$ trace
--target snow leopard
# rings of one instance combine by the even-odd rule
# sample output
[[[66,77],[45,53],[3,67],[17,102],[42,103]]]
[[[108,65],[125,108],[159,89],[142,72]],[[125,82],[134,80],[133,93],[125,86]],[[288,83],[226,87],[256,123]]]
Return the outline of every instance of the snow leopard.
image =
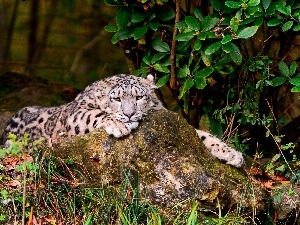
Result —
[[[36,140],[42,137],[49,141],[59,140],[62,135],[68,137],[79,135],[83,135],[97,129],[103,129],[110,135],[119,138],[129,135],[132,131],[138,127],[139,123],[142,119],[151,110],[166,110],[163,103],[156,94],[156,89],[155,80],[153,75],[149,75],[145,78],[135,76],[126,74],[119,74],[95,82],[89,85],[71,102],[61,106],[53,107],[30,106],[20,109],[8,122],[4,134],[4,142],[8,146],[7,136],[9,132],[13,133],[20,137],[28,132],[30,140]],[[244,161],[242,154],[234,149],[229,147],[219,139],[201,130],[197,130],[198,135],[205,145],[210,151],[212,155],[227,163],[236,167],[241,167]]]

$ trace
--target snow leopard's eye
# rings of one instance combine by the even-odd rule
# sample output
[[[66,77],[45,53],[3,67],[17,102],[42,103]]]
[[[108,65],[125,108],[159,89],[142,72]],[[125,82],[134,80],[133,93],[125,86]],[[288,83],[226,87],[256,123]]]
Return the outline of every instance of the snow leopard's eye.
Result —
[[[136,100],[140,100],[145,96],[136,96]]]
[[[121,101],[120,97],[116,97],[112,98],[114,101],[121,102]]]

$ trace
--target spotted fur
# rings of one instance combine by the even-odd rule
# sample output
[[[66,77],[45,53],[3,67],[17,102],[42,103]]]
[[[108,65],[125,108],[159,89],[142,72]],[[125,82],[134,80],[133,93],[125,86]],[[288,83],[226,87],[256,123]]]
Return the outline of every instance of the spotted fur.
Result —
[[[155,93],[156,86],[154,85],[153,76],[149,75],[146,79],[129,75],[121,74],[92,83],[71,102],[61,106],[48,108],[37,106],[26,107],[17,112],[8,123],[6,128],[4,137],[6,142],[6,137],[9,131],[16,134],[21,137],[24,133],[29,133],[32,140],[35,140],[41,137],[54,140],[58,138],[63,134],[67,136],[83,135],[95,129],[100,128],[105,129],[107,133],[118,138],[129,134],[133,130],[137,128],[140,120],[146,115],[149,110],[159,110],[164,108],[161,102],[157,97]]]
[[[124,74],[120,74],[92,83],[71,102],[65,105],[49,108],[37,106],[26,107],[17,112],[8,123],[4,133],[4,140],[6,143],[7,135],[10,131],[20,137],[25,133],[29,133],[31,141],[42,137],[51,142],[60,139],[61,135],[68,136],[82,135],[99,128],[105,129],[107,133],[118,138],[125,136],[129,134],[138,127],[139,121],[151,110],[158,110],[165,109],[155,93],[156,86],[154,84],[153,76],[149,75],[146,79]],[[229,147],[219,139],[210,134],[200,130],[197,130],[198,135],[206,146],[215,157],[226,162],[231,165],[239,167],[245,162],[241,153]]]
[[[244,163],[244,159],[242,153],[230,147],[219,139],[211,134],[206,132],[202,130],[196,130],[198,135],[203,142],[206,147],[210,150],[211,154],[219,159],[219,160],[224,161],[228,164],[237,167],[241,167]]]

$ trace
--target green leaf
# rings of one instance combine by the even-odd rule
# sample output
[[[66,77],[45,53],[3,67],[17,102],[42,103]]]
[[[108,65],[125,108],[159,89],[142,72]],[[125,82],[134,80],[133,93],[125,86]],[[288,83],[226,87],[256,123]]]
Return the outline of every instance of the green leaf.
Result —
[[[143,62],[147,65],[151,65],[151,63],[152,57],[149,55],[145,55],[143,58]]]
[[[166,73],[170,73],[170,70],[168,69],[169,68],[160,64],[155,64],[153,65],[155,70],[159,72]]]
[[[262,0],[262,4],[264,9],[267,10],[269,7],[272,0]]]
[[[270,81],[273,87],[279,86],[285,83],[287,79],[286,77],[276,77]]]
[[[277,9],[278,11],[285,15],[291,15],[291,6],[289,5],[285,6],[278,6]]]
[[[294,25],[293,31],[297,32],[298,31],[300,30],[300,21],[295,27]]]
[[[300,7],[300,2],[296,3],[295,2],[292,6],[292,9],[299,9]]]
[[[131,22],[136,23],[144,21],[148,16],[147,14],[143,13],[135,13],[131,14]]]
[[[157,31],[158,28],[160,24],[158,23],[160,22],[151,22],[150,21],[149,26],[153,31]]]
[[[253,27],[249,27],[245,28],[238,33],[238,37],[241,38],[246,39],[253,36],[257,31],[258,27],[259,26],[251,26]]]
[[[157,87],[159,88],[163,86],[168,82],[170,75],[171,74],[167,74],[165,75],[159,79],[158,80],[156,84]]]
[[[240,9],[238,11],[237,9],[235,16],[233,16],[239,20],[241,20],[244,14],[244,10]]]
[[[193,32],[188,32],[186,33],[181,33],[177,35],[176,35],[175,39],[178,41],[188,41],[192,39],[195,35],[195,33]]]
[[[256,19],[255,17],[254,25],[257,26],[261,26],[264,22],[264,17],[257,17]]]
[[[133,33],[131,29],[127,27],[123,29],[118,31],[119,32],[114,33],[116,34],[112,37],[112,43],[114,44],[118,42],[120,40],[124,40],[129,38],[132,37]]]
[[[120,27],[112,25],[108,25],[103,28],[108,32],[116,32],[120,29],[118,28]]]
[[[196,77],[194,78],[195,86],[197,89],[201,89],[205,88],[206,84],[206,80],[205,77]]]
[[[232,48],[230,52],[230,55],[233,61],[234,62],[238,65],[240,65],[242,63],[243,59],[243,57],[241,53],[239,48],[234,44],[230,43],[231,44],[231,48]]]
[[[187,79],[184,83],[180,91],[178,98],[181,99],[186,92],[194,86],[194,80],[190,79]]]
[[[233,17],[230,21],[230,26],[233,32],[236,32],[238,29],[240,21],[241,20],[235,17]]]
[[[227,6],[230,8],[236,9],[241,7],[241,3],[240,2],[230,1],[226,1],[225,4]]]
[[[296,78],[292,78],[289,82],[294,85],[296,86],[300,86],[300,78],[298,77],[294,77]]]
[[[261,10],[260,7],[256,6],[252,6],[254,7],[249,7],[247,8],[247,12],[248,16],[254,16],[254,14],[259,14]]]
[[[158,53],[154,55],[151,60],[151,64],[153,64],[157,62],[157,61],[162,59],[163,58],[168,54],[166,53]]]
[[[300,86],[296,86],[292,88],[291,91],[292,92],[300,92]]]
[[[222,46],[224,47],[226,46],[228,50],[233,61],[238,65],[240,65],[242,62],[242,55],[239,49],[235,44],[231,43],[226,43],[228,44]]]
[[[168,21],[174,18],[175,16],[175,15],[174,11],[163,11],[160,13],[156,14],[156,18],[160,20],[161,21]]]
[[[231,41],[232,39],[231,35],[225,35],[221,41],[222,44],[225,44]]]
[[[181,78],[188,77],[186,76],[190,75],[190,70],[187,65],[184,65],[183,68],[179,68],[178,71],[178,77]]]
[[[149,18],[149,20],[152,20],[157,17],[156,16],[154,13],[152,13]]]
[[[15,171],[20,172],[21,171],[25,171],[26,169],[26,165],[24,163],[20,165],[15,168]]]
[[[290,65],[290,69],[289,73],[290,71],[289,75],[292,76],[294,75],[297,69],[298,65],[296,61],[292,61],[292,63]]]
[[[166,57],[166,58],[160,61],[160,64],[163,66],[170,66],[171,65],[170,58],[171,57]]]
[[[111,39],[111,43],[114,44],[115,44],[119,41],[118,36],[114,35],[113,36]]]
[[[214,69],[213,67],[205,67],[205,68],[200,70],[195,73],[195,79],[197,78],[204,77],[204,78],[209,76],[213,73]]]
[[[188,52],[188,49],[191,47],[190,42],[178,42],[177,48],[177,52],[180,53],[184,52]]]
[[[198,36],[197,34],[197,39],[202,40],[204,41],[204,39],[205,41],[208,34],[208,32],[201,32]]]
[[[104,0],[104,3],[109,6],[117,6],[118,5],[116,1],[114,0]]]
[[[170,48],[168,44],[159,40],[160,39],[154,39],[151,44],[154,49],[159,52],[169,52],[170,50]]]
[[[137,76],[141,74],[143,75],[147,75],[146,74],[148,70],[148,67],[142,67],[140,68],[135,71],[134,71],[133,75]]]
[[[276,8],[278,7],[276,6],[278,2],[272,2],[272,0],[266,12],[265,13],[266,16],[274,16],[275,12],[276,14],[277,16]]]
[[[179,21],[179,22],[175,24],[175,27],[179,29],[180,32],[183,32],[187,30],[187,25],[185,21]]]
[[[196,8],[195,7],[194,12],[195,17],[201,21],[204,19],[204,16],[201,10],[200,12],[200,9]]]
[[[213,134],[217,136],[219,138],[221,138],[223,133],[225,132],[223,131],[221,123],[216,119],[214,119],[210,117],[209,119],[210,125],[210,129],[212,133]]]
[[[195,17],[191,16],[186,16],[185,19],[185,21],[188,27],[190,27],[192,30],[197,31],[200,29],[200,23]]]
[[[221,4],[220,0],[210,0],[210,3],[214,10],[215,9],[216,11],[220,11],[221,9]]]
[[[133,34],[134,39],[136,40],[141,38],[146,34],[148,30],[148,26],[143,26],[141,27],[140,27],[136,29],[135,30]]]
[[[197,39],[194,44],[194,50],[199,51],[201,49],[202,43],[199,39]]]
[[[271,27],[276,26],[277,26],[283,22],[283,18],[278,18],[280,19],[273,19],[267,22],[267,26]]]
[[[249,18],[243,19],[240,23],[240,25],[245,25],[252,24],[254,22],[255,18],[252,16],[251,17],[247,17]]]
[[[127,7],[120,7],[117,12],[116,19],[117,24],[119,27],[123,27],[127,26],[127,25],[130,21],[130,9]]]
[[[201,57],[203,62],[207,67],[211,66],[212,60],[213,60],[212,55],[208,55],[204,53],[206,52],[202,51],[201,52]]]
[[[286,164],[284,164],[280,166],[275,169],[276,171],[280,171],[282,174],[286,169]]]
[[[288,30],[292,27],[293,23],[293,21],[287,21],[287,22],[283,24],[282,29],[283,33],[284,32]]]
[[[221,42],[217,42],[211,45],[207,48],[206,47],[205,53],[206,55],[210,55],[214,53],[218,50],[219,50],[222,45]]]
[[[207,16],[203,19],[202,24],[202,31],[204,32],[209,30],[213,28],[218,24],[219,20],[218,18],[209,16]]]
[[[286,63],[282,61],[281,60],[278,64],[279,69],[281,74],[286,77],[289,77],[290,73],[289,69]]]
[[[248,8],[250,6],[251,7],[259,5],[260,1],[261,0],[250,0],[247,4]]]
[[[217,65],[215,65],[219,67],[216,67],[217,72],[221,74],[230,74],[234,72],[236,70],[232,67],[234,66],[230,66],[226,65],[224,67],[222,63],[222,66]],[[228,79],[230,79],[229,77]]]

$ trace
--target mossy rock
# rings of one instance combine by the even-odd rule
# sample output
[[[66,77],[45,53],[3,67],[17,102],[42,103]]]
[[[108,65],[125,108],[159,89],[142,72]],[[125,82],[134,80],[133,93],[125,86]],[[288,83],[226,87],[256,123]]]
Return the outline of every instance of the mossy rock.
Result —
[[[182,118],[175,113],[168,111],[158,111],[149,114],[140,124],[139,128],[129,136],[119,139],[109,136],[103,130],[95,131],[83,136],[63,139],[60,143],[53,145],[50,151],[57,157],[68,160],[72,159],[77,168],[83,176],[78,177],[78,182],[91,186],[113,185],[122,183],[129,177],[134,181],[138,181],[137,185],[143,196],[154,204],[165,207],[172,207],[177,203],[184,201],[189,208],[190,201],[197,200],[201,202],[201,207],[212,209],[216,209],[219,201],[221,207],[229,209],[238,206],[246,212],[253,212],[254,208],[258,211],[265,209],[264,192],[259,185],[251,184],[241,171],[231,166],[222,163],[211,155],[197,136],[195,130]]]

